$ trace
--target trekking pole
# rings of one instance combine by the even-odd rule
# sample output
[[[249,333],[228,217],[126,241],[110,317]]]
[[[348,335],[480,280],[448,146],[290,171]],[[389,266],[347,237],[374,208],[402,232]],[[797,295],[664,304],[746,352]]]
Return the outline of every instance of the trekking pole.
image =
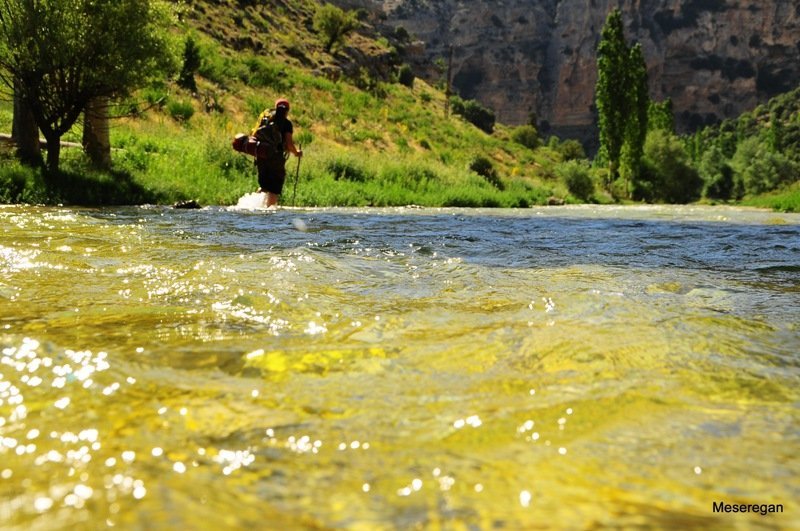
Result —
[[[295,200],[296,194],[297,184],[299,177],[300,161],[301,163],[302,156],[298,158],[295,180],[293,190],[292,203],[292,207],[296,206],[295,205]],[[298,143],[299,151],[302,152],[302,145]]]

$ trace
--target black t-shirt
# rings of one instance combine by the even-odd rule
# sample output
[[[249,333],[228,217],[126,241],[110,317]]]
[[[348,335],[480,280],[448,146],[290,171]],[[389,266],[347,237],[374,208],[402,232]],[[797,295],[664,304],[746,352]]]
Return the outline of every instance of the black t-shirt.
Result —
[[[276,117],[275,121],[279,126],[280,131],[284,137],[288,133],[293,133],[293,124],[289,119],[285,117],[281,118],[282,117]]]

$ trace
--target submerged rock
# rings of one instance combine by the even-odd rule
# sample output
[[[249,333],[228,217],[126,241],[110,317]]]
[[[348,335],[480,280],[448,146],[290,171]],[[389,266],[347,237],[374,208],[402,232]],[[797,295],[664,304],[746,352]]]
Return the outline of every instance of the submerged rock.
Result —
[[[200,209],[201,205],[195,200],[186,200],[182,201],[179,201],[174,204],[173,207],[179,209]]]

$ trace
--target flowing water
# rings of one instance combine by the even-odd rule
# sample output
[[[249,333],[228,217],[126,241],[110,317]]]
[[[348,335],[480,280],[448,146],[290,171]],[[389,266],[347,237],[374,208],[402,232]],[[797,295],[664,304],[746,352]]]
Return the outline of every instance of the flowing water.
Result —
[[[615,527],[800,527],[800,216],[751,210],[704,207],[558,207],[520,210],[312,209],[251,210],[216,208],[188,211],[159,207],[97,209],[6,206],[0,214],[0,529],[249,529],[343,528],[352,529],[509,529]],[[714,502],[784,505],[784,513],[714,513]]]

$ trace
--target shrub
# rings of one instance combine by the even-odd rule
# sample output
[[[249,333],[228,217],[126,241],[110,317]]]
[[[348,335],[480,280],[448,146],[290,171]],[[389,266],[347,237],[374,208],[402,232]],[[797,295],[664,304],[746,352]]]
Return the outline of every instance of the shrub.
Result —
[[[318,8],[314,16],[313,23],[313,28],[322,36],[325,51],[330,52],[334,45],[342,43],[345,36],[358,26],[358,20],[355,13],[346,13],[341,9],[331,4],[324,4]]]
[[[555,169],[555,173],[565,184],[569,192],[578,199],[585,202],[590,200],[594,193],[594,184],[591,178],[589,165],[587,161],[569,160],[558,164]]]
[[[405,43],[410,42],[411,38],[410,34],[405,27],[401,26],[396,26],[394,33],[395,38],[399,41]]]
[[[511,139],[515,142],[528,148],[534,149],[540,146],[541,142],[538,135],[538,132],[534,126],[530,125],[523,125],[514,129],[511,134]]]
[[[397,79],[399,83],[410,88],[413,88],[415,77],[413,72],[410,66],[406,64],[402,64],[398,70]]]
[[[183,56],[183,65],[177,83],[180,86],[192,92],[197,92],[197,87],[194,75],[198,70],[201,64],[200,51],[192,35],[189,35],[185,42]]]
[[[733,197],[734,189],[734,177],[733,170],[719,147],[714,146],[704,153],[700,162],[699,171],[701,176],[705,182],[704,196],[712,199],[727,200]]]
[[[641,173],[633,182],[633,198],[652,202],[685,203],[699,199],[703,186],[703,182],[696,170],[689,166],[683,146],[677,136],[663,130],[656,130],[648,134],[644,150],[644,158]]]
[[[504,186],[492,163],[488,158],[479,155],[474,158],[469,165],[469,169],[481,176],[489,183],[499,190],[504,190]]]
[[[161,109],[169,99],[166,87],[162,84],[154,84],[145,88],[140,92],[149,107],[156,107]]]
[[[474,100],[463,100],[457,96],[451,97],[451,106],[454,113],[463,116],[469,122],[488,134],[492,134],[495,121],[495,115],[493,111],[484,107]]]
[[[567,139],[560,143],[556,148],[557,152],[561,155],[564,161],[577,160],[587,158],[582,144],[578,141],[573,139]]]
[[[327,170],[331,173],[335,180],[342,180],[362,183],[372,179],[373,177],[369,171],[353,161],[345,158],[337,158],[327,162],[325,166]]]
[[[283,67],[266,61],[259,57],[251,57],[244,60],[249,72],[248,84],[257,87],[270,87],[280,91],[291,88],[291,83],[290,78],[286,75]]]
[[[736,175],[737,186],[741,195],[750,194],[759,194],[779,188],[794,181],[798,170],[790,159],[781,153],[773,152],[756,137],[752,137],[739,144],[732,162]]]
[[[194,109],[191,103],[192,102],[180,100],[171,100],[167,105],[167,110],[170,116],[177,121],[182,122],[188,122],[194,114]]]

